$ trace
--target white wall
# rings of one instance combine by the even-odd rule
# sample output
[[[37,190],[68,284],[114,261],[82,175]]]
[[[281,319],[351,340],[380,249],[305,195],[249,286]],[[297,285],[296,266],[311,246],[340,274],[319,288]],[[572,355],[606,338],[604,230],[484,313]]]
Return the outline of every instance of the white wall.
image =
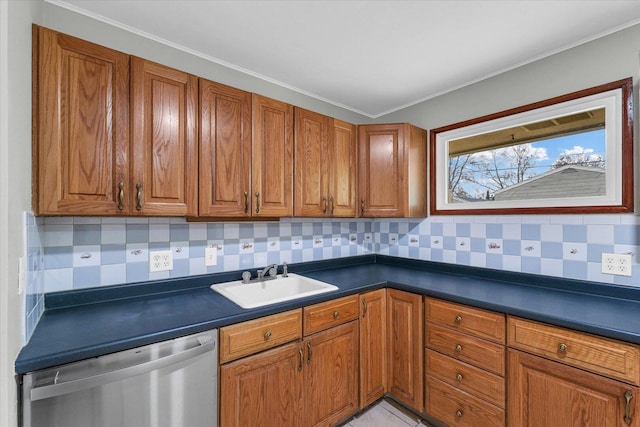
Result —
[[[18,294],[18,259],[24,251],[22,213],[30,209],[31,199],[31,23],[41,21],[42,1],[1,0],[0,5],[0,426],[13,426],[17,424],[17,410],[16,387],[13,375],[15,358],[21,346],[23,297]]]

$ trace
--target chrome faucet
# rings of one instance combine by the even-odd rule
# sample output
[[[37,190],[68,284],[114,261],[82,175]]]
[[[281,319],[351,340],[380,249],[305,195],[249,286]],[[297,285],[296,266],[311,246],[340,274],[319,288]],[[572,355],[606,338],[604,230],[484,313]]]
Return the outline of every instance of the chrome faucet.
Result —
[[[257,280],[264,281],[262,280],[267,280],[276,278],[277,274],[278,265],[276,264],[271,264],[261,270],[257,270]],[[268,274],[268,278],[264,276]]]

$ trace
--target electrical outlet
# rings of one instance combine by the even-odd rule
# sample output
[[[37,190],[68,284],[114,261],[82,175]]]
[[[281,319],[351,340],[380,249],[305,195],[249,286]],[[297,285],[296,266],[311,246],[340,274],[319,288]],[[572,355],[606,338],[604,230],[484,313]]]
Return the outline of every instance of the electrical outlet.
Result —
[[[173,269],[173,263],[172,250],[166,251],[160,251],[150,252],[150,272],[155,272],[171,270]]]
[[[217,265],[217,247],[206,247],[205,250],[205,266],[213,266]]]
[[[602,273],[607,274],[626,276],[632,276],[632,254],[620,254],[602,253]]]

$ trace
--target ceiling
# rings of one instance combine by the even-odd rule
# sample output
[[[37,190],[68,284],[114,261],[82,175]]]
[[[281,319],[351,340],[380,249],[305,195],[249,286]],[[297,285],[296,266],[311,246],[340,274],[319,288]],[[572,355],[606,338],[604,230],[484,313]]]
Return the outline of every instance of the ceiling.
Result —
[[[584,1],[580,0],[363,1],[300,0],[296,1],[127,0],[44,0],[110,23],[142,35],[197,54],[210,60],[364,115],[375,118],[627,27],[640,23],[640,0],[623,1],[613,0]]]

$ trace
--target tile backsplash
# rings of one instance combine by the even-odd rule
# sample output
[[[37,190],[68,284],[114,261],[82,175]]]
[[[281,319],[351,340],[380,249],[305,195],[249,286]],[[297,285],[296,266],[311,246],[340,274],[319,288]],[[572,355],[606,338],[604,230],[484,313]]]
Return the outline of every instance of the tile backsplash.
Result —
[[[37,218],[26,212],[25,231],[27,269],[25,315],[25,331],[27,340],[44,308],[44,293],[89,287],[102,286],[228,271],[260,268],[271,263],[294,263],[373,253],[426,260],[631,286],[640,286],[640,218],[632,215],[437,216],[423,219],[283,219],[279,222],[231,223],[189,223],[183,218],[111,218],[55,217]],[[601,257],[603,253],[633,253],[632,276],[628,277],[601,274]],[[174,270],[149,273],[149,251],[172,250]],[[217,247],[217,266],[205,267],[205,247]]]

